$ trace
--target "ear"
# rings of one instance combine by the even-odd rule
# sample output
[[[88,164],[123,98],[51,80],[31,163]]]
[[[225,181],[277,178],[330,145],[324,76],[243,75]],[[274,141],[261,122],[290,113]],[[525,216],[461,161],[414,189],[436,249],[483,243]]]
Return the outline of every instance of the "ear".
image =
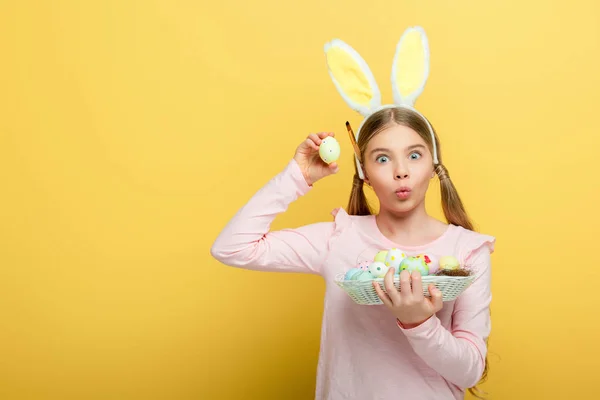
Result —
[[[429,47],[427,37],[422,27],[412,27],[405,30],[397,45],[393,63],[391,76],[394,102],[397,104],[404,104],[412,107],[417,99],[423,91],[429,75]]]
[[[373,110],[381,105],[381,94],[374,77],[370,69],[362,57],[350,46],[337,38],[325,44],[324,48],[328,70],[331,78],[336,88],[346,103],[354,110],[365,116],[369,115]]]
[[[361,166],[363,173],[364,176],[363,181],[365,184],[370,186],[370,182],[368,176],[364,167],[364,165],[361,165]]]

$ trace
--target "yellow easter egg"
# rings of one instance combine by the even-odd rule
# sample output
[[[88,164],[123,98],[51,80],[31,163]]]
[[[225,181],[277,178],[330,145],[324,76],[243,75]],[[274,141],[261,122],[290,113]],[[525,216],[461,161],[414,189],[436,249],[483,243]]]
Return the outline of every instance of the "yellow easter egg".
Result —
[[[441,269],[454,270],[459,268],[460,266],[458,261],[455,257],[451,256],[444,256],[439,259],[439,268]]]
[[[374,261],[379,262],[385,262],[386,257],[388,252],[384,250],[382,250],[377,253],[374,259]]]

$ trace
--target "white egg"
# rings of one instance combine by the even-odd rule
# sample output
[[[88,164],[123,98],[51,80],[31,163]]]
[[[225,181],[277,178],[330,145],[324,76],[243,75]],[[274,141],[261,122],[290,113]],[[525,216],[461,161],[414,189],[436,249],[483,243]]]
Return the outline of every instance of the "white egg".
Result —
[[[395,270],[398,270],[401,263],[403,259],[407,257],[406,253],[403,250],[395,248],[391,248],[393,249],[388,250],[385,261],[385,265],[390,268],[395,268]]]
[[[369,265],[369,271],[374,278],[383,278],[387,272],[389,268],[383,262],[375,261]]]

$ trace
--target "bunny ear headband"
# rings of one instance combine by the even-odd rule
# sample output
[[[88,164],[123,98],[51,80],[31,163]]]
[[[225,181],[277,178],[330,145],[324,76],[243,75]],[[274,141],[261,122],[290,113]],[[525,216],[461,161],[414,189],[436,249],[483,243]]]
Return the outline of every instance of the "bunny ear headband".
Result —
[[[429,48],[426,35],[422,27],[411,27],[405,30],[398,43],[393,61],[391,76],[394,104],[381,105],[381,94],[375,79],[370,69],[362,57],[350,46],[339,39],[335,39],[325,44],[324,50],[329,74],[336,88],[346,103],[354,110],[361,114],[364,118],[355,136],[356,143],[359,137],[362,126],[368,117],[377,111],[387,108],[398,107],[405,107],[419,114],[427,125],[432,138],[433,148],[433,159],[434,165],[438,164],[436,144],[433,130],[427,119],[419,112],[413,106],[417,98],[421,95],[429,75]],[[357,168],[360,178],[364,180],[364,176],[359,155],[355,154]]]

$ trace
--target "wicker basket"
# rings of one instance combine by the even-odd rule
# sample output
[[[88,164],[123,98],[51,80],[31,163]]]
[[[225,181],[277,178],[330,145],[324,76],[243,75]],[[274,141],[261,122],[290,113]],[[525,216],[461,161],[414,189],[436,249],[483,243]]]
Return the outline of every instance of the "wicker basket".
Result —
[[[383,304],[374,288],[372,284],[373,280],[378,283],[385,293],[384,278],[378,278],[371,280],[362,281],[356,280],[344,280],[345,274],[338,274],[335,279],[336,284],[344,290],[357,304],[366,305],[376,305]],[[442,298],[444,302],[454,300],[471,285],[475,277],[473,275],[469,276],[443,276],[427,275],[422,277],[423,292],[425,296],[430,297],[428,288],[430,284],[434,284],[442,293]],[[394,276],[394,285],[399,291],[399,276]]]

